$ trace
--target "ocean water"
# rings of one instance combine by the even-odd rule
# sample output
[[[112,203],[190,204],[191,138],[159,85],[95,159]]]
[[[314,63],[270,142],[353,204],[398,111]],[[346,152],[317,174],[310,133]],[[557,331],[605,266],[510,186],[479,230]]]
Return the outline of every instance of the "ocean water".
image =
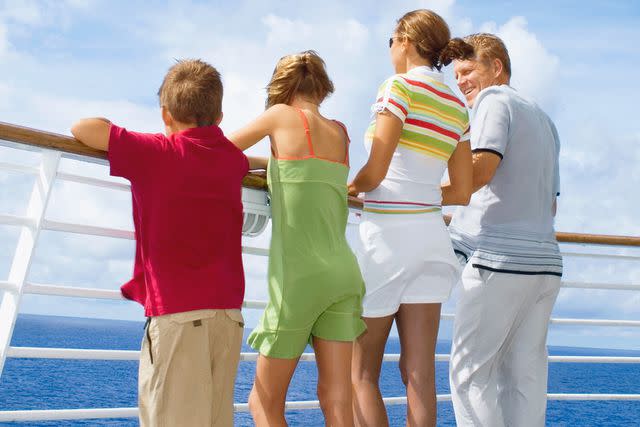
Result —
[[[0,410],[57,409],[121,407],[136,407],[137,361],[88,361],[33,359],[8,359],[0,381]],[[142,338],[143,323],[29,315],[21,315],[18,320],[12,342],[12,346],[28,346],[138,350]],[[549,370],[549,393],[640,393],[640,366],[631,364],[596,364],[552,363]],[[640,426],[640,402],[567,402],[549,401],[547,413],[547,426]],[[288,400],[315,400],[316,368],[312,362],[300,362],[288,394]],[[131,419],[64,421],[29,423],[5,423],[6,426],[136,426],[138,421]],[[384,362],[382,374],[382,391],[384,396],[400,396],[405,395],[396,362]],[[246,402],[254,374],[254,363],[241,361],[236,384],[235,402]],[[551,347],[550,354],[562,355],[640,356],[640,352],[613,350]],[[291,426],[323,426],[323,420],[320,410],[290,411],[287,418]],[[451,402],[438,403],[438,426],[455,426]],[[438,393],[449,393],[447,363],[442,362],[436,368]],[[404,426],[406,406],[389,406],[388,410],[391,426]],[[236,426],[252,426],[250,414],[236,414],[235,422]],[[399,344],[397,339],[389,339],[386,352],[399,353]],[[444,342],[438,344],[437,353],[449,353],[450,343]],[[251,351],[245,346],[244,351]]]

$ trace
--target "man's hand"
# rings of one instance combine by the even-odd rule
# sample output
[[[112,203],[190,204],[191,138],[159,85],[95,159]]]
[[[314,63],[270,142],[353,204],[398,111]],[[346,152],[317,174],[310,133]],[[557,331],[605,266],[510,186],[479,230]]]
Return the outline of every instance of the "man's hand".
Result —
[[[103,151],[108,151],[109,138],[111,122],[104,118],[87,118],[79,121],[74,124],[71,129],[71,132],[76,139],[87,146]]]

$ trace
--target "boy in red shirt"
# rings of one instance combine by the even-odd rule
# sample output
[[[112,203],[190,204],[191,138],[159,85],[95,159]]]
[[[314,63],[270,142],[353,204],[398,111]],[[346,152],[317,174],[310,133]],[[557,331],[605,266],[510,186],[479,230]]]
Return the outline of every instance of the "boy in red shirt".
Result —
[[[223,89],[219,73],[210,65],[199,60],[183,60],[169,70],[159,90],[159,95],[165,134],[148,134],[132,132],[112,124],[106,119],[83,119],[72,126],[72,134],[84,144],[108,152],[111,175],[123,177],[131,182],[133,216],[136,238],[136,253],[133,278],[121,288],[123,295],[144,305],[147,322],[141,353],[139,372],[139,405],[141,426],[233,426],[233,391],[244,325],[240,310],[244,295],[244,278],[241,253],[242,209],[242,180],[249,168],[248,159],[223,134],[218,125],[222,118],[221,106]]]

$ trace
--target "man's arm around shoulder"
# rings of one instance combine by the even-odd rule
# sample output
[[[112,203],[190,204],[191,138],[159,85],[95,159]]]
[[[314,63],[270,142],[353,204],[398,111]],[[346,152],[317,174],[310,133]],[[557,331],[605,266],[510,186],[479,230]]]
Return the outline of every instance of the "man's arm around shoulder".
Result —
[[[85,119],[81,119],[72,126],[71,131],[72,135],[80,142],[90,147],[103,151],[108,151],[111,122],[104,118],[87,118]]]

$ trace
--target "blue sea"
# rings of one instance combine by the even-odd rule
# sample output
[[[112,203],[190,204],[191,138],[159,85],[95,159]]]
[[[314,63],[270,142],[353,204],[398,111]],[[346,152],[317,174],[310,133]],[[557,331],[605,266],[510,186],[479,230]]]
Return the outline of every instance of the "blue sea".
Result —
[[[0,410],[57,409],[121,407],[136,407],[137,361],[89,361],[33,359],[8,359],[0,381]],[[31,315],[21,315],[18,320],[12,342],[12,346],[31,346],[99,349],[139,349],[143,328],[143,322],[100,320]],[[549,393],[640,393],[640,366],[631,364],[596,364],[552,363],[549,370]],[[640,426],[640,402],[599,402],[595,401],[575,402],[549,401],[547,415],[547,426]],[[290,386],[288,400],[315,400],[316,369],[313,363],[301,362]],[[2,425],[15,426],[136,426],[138,421],[131,419],[112,419],[108,420],[64,421],[29,423],[7,423]],[[403,396],[404,392],[396,363],[384,362],[382,374],[382,391],[384,396]],[[236,384],[235,402],[246,402],[254,374],[254,363],[241,361]],[[550,354],[560,355],[640,356],[640,352],[615,350],[551,347]],[[323,420],[320,410],[290,411],[287,418],[291,426],[323,426]],[[455,426],[451,402],[438,403],[438,426]],[[437,363],[437,393],[449,393],[447,363]],[[404,426],[406,406],[389,406],[388,410],[391,426]],[[235,422],[236,426],[252,426],[250,414],[236,414]],[[398,339],[389,339],[386,352],[399,353]],[[449,353],[450,342],[443,342],[438,345],[437,353]]]

